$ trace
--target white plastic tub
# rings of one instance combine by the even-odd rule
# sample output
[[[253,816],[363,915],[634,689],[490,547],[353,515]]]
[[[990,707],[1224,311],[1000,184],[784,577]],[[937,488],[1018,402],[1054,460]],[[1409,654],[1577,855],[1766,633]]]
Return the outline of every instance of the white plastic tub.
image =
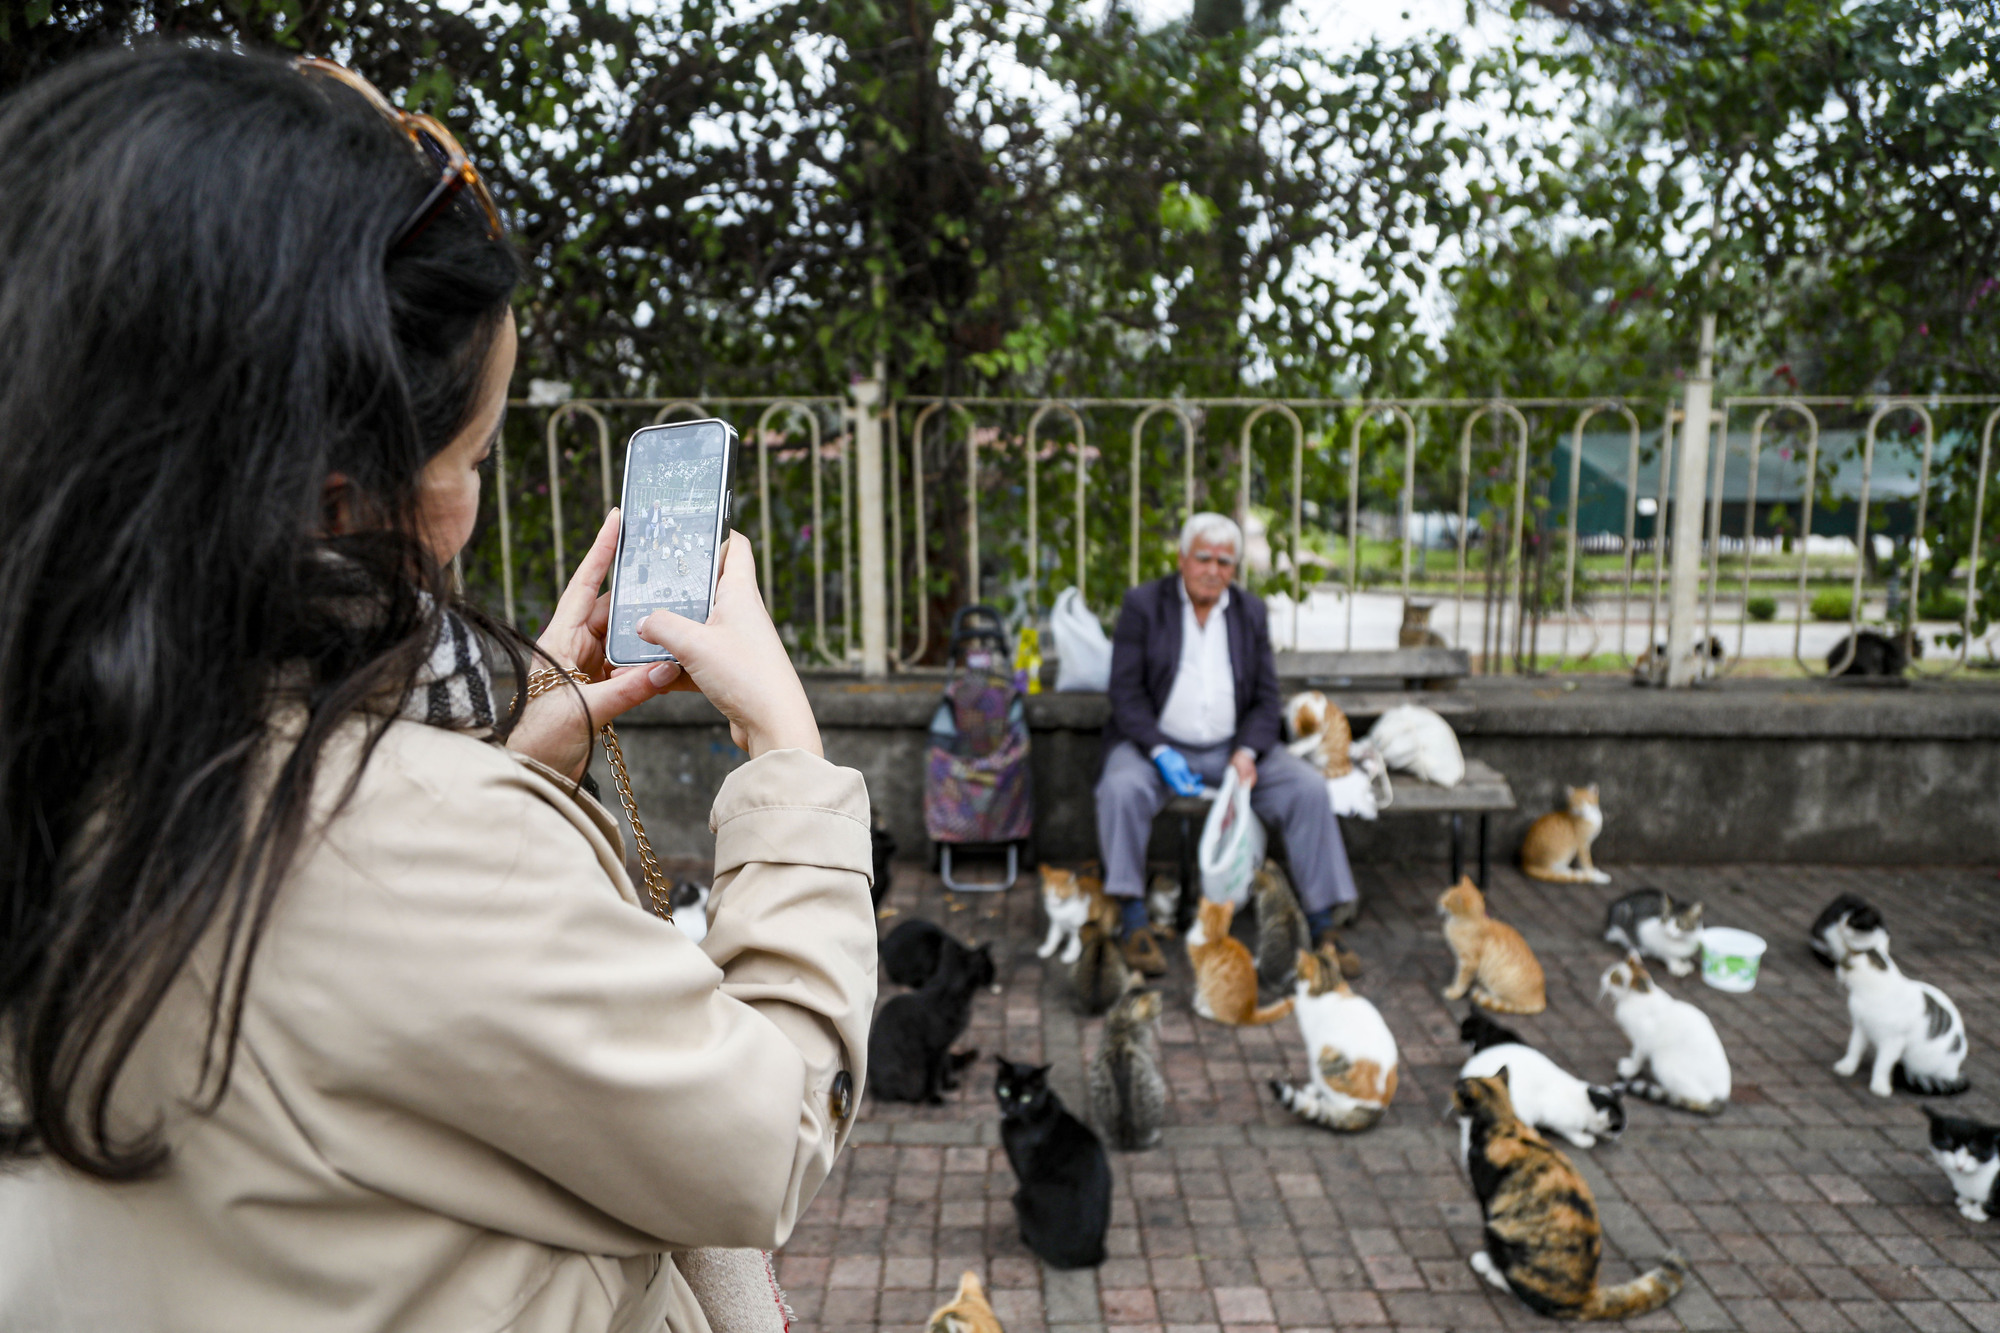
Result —
[[[1701,932],[1702,959],[1701,972],[1703,981],[1712,988],[1743,994],[1754,989],[1762,956],[1767,947],[1765,939],[1747,931],[1726,927],[1709,927]]]

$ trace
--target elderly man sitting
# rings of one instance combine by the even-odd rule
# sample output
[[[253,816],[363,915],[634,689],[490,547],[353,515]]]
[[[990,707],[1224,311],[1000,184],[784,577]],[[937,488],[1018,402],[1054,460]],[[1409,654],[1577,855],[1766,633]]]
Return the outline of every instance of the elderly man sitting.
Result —
[[[1121,901],[1126,959],[1149,976],[1164,971],[1164,961],[1148,927],[1144,898],[1146,849],[1150,824],[1170,793],[1196,795],[1232,767],[1251,790],[1252,809],[1262,820],[1281,826],[1296,889],[1315,937],[1352,921],[1357,892],[1322,774],[1280,744],[1280,698],[1266,610],[1260,598],[1231,582],[1243,547],[1239,525],[1219,513],[1197,513],[1181,529],[1179,572],[1128,591],[1116,625],[1109,691],[1111,718],[1105,729],[1106,760],[1094,794],[1106,892]]]

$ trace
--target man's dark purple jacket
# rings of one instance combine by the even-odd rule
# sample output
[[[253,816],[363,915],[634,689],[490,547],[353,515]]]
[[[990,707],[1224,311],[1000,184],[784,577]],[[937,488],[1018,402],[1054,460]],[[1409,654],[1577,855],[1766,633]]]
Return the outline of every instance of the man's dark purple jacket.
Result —
[[[1144,755],[1158,745],[1175,743],[1159,730],[1159,715],[1175,682],[1182,646],[1181,574],[1176,573],[1131,589],[1125,596],[1113,635],[1113,652],[1108,691],[1112,714],[1102,733],[1107,754],[1121,739],[1131,740]],[[1279,742],[1281,708],[1278,680],[1263,601],[1239,585],[1231,585],[1225,617],[1235,689],[1237,722],[1232,748],[1246,748],[1261,757]]]

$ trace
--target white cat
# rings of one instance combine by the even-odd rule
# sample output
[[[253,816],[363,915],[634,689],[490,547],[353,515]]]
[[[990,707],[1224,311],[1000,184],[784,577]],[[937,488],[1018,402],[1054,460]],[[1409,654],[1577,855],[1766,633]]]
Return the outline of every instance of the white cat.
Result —
[[[1398,1082],[1399,1054],[1396,1042],[1380,1012],[1368,999],[1354,994],[1346,983],[1335,949],[1329,944],[1317,952],[1298,952],[1293,1008],[1307,1049],[1311,1073],[1307,1084],[1296,1087],[1274,1079],[1269,1086],[1282,1104],[1305,1120],[1339,1131],[1352,1132],[1370,1128],[1379,1121],[1393,1097]]]
[[[1702,1114],[1720,1114],[1730,1097],[1731,1073],[1726,1053],[1709,1017],[1693,1004],[1672,997],[1653,983],[1637,954],[1631,954],[1604,972],[1599,998],[1612,997],[1616,1022],[1634,1047],[1631,1054],[1618,1062],[1618,1091]],[[1651,1078],[1641,1078],[1641,1071],[1649,1069]]]
[[[1907,978],[1882,950],[1867,947],[1844,958],[1838,968],[1853,1026],[1846,1054],[1833,1067],[1837,1075],[1848,1078],[1857,1072],[1866,1049],[1872,1045],[1876,1051],[1868,1087],[1879,1098],[1892,1095],[1892,1073],[1899,1067],[1910,1090],[1927,1095],[1949,1095],[1964,1091],[1970,1084],[1959,1073],[1967,1052],[1964,1022],[1954,1003],[1937,987]]]
[[[1461,1037],[1474,1044],[1474,1052],[1460,1070],[1459,1078],[1492,1077],[1504,1068],[1508,1071],[1509,1094],[1516,1114],[1524,1122],[1559,1135],[1580,1148],[1594,1147],[1599,1138],[1616,1137],[1625,1127],[1625,1110],[1615,1089],[1589,1084],[1564,1070],[1546,1055],[1524,1043],[1518,1035],[1475,1008],[1460,1026]]]
[[[684,880],[675,884],[670,892],[669,901],[673,911],[673,923],[691,942],[699,944],[704,940],[708,930],[707,910],[711,888],[690,880]]]
[[[1932,1159],[1952,1183],[1957,1209],[1970,1221],[1985,1222],[2000,1208],[2000,1128],[1969,1119],[1945,1115],[1928,1104],[1921,1107],[1930,1122],[1929,1140]]]

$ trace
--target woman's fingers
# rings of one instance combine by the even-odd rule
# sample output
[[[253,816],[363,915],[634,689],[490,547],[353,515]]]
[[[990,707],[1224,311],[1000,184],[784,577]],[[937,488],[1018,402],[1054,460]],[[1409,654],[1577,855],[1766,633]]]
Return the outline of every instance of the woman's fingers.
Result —
[[[587,625],[598,598],[600,589],[614,559],[619,533],[620,511],[615,508],[608,513],[595,538],[566,587],[545,633],[546,638]]]

